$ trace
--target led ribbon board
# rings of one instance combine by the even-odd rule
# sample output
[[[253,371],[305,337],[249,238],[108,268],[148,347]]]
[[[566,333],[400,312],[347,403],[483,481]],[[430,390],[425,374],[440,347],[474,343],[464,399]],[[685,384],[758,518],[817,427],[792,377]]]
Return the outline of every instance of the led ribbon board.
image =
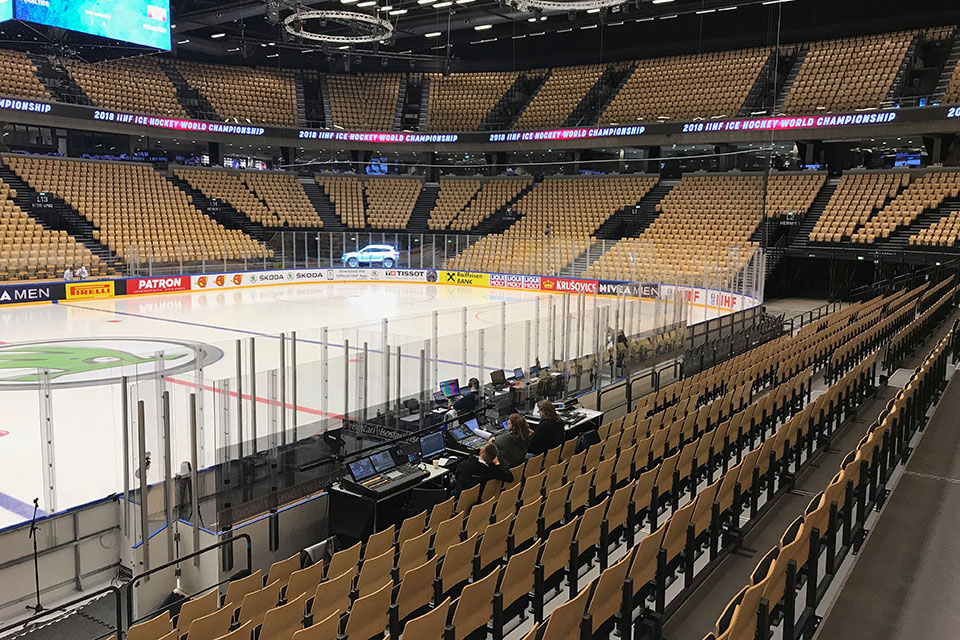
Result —
[[[166,50],[171,49],[170,16],[169,0],[13,0],[12,11],[18,20],[36,23]],[[10,4],[11,0],[0,0],[0,20],[4,19],[4,4]]]

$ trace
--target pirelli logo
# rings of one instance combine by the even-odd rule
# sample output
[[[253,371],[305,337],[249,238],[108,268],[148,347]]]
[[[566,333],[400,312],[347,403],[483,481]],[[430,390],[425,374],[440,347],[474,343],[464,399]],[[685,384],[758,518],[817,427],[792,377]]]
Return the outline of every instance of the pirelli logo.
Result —
[[[74,283],[68,283],[66,286],[66,298],[69,300],[86,300],[113,297],[115,293],[114,281],[108,281],[106,282]]]

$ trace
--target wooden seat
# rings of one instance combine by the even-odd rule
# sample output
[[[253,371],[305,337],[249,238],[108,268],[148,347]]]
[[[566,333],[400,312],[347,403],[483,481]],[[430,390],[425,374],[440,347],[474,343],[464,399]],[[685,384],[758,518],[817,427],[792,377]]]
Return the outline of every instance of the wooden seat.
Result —
[[[549,582],[551,578],[555,578],[560,574],[566,572],[569,567],[571,545],[579,519],[575,519],[567,524],[554,530],[550,533],[542,547],[539,562],[544,568],[544,579]]]
[[[406,540],[401,546],[397,562],[398,574],[401,578],[409,570],[420,565],[427,559],[431,541],[431,536],[430,532],[424,532],[417,536]]]
[[[133,625],[127,632],[127,637],[131,637],[135,640],[158,640],[171,632],[173,628],[168,611],[164,611],[163,613],[147,621]]]
[[[478,629],[486,625],[493,615],[493,597],[499,582],[501,569],[499,567],[484,578],[465,586],[455,605],[456,606],[451,623],[454,628],[454,640],[462,640]]]
[[[333,555],[327,570],[327,577],[337,577],[348,571],[356,573],[359,565],[362,543],[358,542],[350,548],[339,551]]]
[[[399,589],[396,598],[396,602],[398,609],[398,616],[401,621],[418,612],[424,607],[428,606],[434,594],[434,581],[437,575],[437,568],[438,562],[436,556],[419,566],[409,570],[403,574]]]
[[[435,608],[424,614],[407,622],[401,636],[401,640],[418,640],[439,639],[443,637],[451,600],[447,598]]]
[[[315,618],[312,625],[294,633],[291,640],[337,640],[339,633],[341,611],[336,611],[319,621]]]
[[[337,577],[329,579],[319,584],[315,590],[310,608],[310,613],[314,620],[322,619],[337,611],[346,612],[349,608],[352,583],[354,574],[348,571]]]
[[[250,622],[246,622],[238,628],[219,637],[217,640],[251,640],[251,635],[254,627]]]
[[[392,571],[394,564],[394,556],[393,547],[378,556],[366,559],[361,567],[357,581],[356,590],[360,597],[379,590],[382,585],[392,582]]]
[[[602,572],[596,581],[593,594],[591,598],[588,611],[591,615],[594,633],[619,613],[622,600],[622,593],[632,559],[628,553],[619,561]]]
[[[576,597],[554,609],[546,623],[542,636],[542,640],[576,640],[582,637],[580,629],[593,589],[593,583],[583,588]]]
[[[405,519],[401,525],[397,535],[397,546],[402,549],[403,542],[416,537],[422,534],[426,528],[426,511]]]
[[[475,534],[465,541],[451,546],[444,557],[439,576],[442,594],[450,594],[460,585],[469,580],[472,570],[472,561],[477,545],[479,535]]]
[[[262,588],[244,596],[237,618],[239,625],[250,621],[254,627],[259,626],[268,610],[277,606],[283,585],[277,580]]]
[[[389,527],[368,537],[363,552],[363,556],[364,560],[380,556],[387,551],[392,551],[394,547],[395,535],[395,529],[393,525]]]
[[[511,551],[522,548],[528,543],[534,540],[538,534],[538,520],[543,502],[542,498],[537,498],[535,501],[525,504],[518,510],[517,514],[512,523],[509,540],[513,548]]]
[[[265,583],[268,584],[279,581],[281,586],[285,586],[289,582],[291,574],[301,568],[300,554],[298,553],[286,559],[275,562],[270,566],[268,573],[265,579]]]
[[[435,554],[441,557],[445,555],[449,547],[460,542],[463,525],[466,515],[461,513],[453,516],[439,524],[437,528],[432,542],[432,546]]]
[[[350,640],[368,640],[380,636],[389,625],[388,613],[392,598],[392,584],[385,584],[378,590],[357,599],[353,604],[345,628],[344,635]]]
[[[512,521],[509,517],[487,526],[483,533],[478,552],[480,565],[481,576],[489,566],[495,563],[500,563],[507,554],[507,539]],[[475,579],[480,577],[475,575]]]
[[[306,594],[302,594],[295,599],[289,601],[284,605],[268,610],[264,615],[259,637],[269,640],[291,640],[294,633],[302,628],[306,606],[307,598]]]
[[[262,573],[259,569],[243,579],[232,580],[228,585],[226,593],[223,600],[222,606],[227,607],[228,605],[234,608],[239,607],[244,597],[249,593],[257,590],[263,587],[263,581]]]
[[[186,633],[193,620],[215,612],[219,606],[219,592],[215,589],[213,589],[200,596],[195,596],[189,600],[185,601],[182,606],[176,620],[176,628],[182,633]]]
[[[190,625],[187,636],[187,640],[207,640],[213,638],[217,638],[229,632],[233,617],[233,611],[232,606],[226,606],[211,614],[195,619]]]
[[[534,571],[540,551],[539,544],[534,544],[524,551],[511,555],[508,560],[498,589],[503,597],[503,606],[505,611],[529,595],[534,590]]]
[[[284,593],[285,600],[295,599],[304,594],[311,595],[315,592],[316,587],[323,579],[325,566],[321,559],[313,565],[292,573]]]

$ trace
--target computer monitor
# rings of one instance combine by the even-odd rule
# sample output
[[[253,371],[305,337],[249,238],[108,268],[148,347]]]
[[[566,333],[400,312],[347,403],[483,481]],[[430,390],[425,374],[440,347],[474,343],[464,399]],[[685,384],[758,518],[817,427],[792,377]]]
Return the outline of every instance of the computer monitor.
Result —
[[[497,370],[490,373],[491,382],[495,386],[502,386],[506,384],[505,372],[501,369],[502,370]]]
[[[455,440],[460,441],[465,440],[473,435],[463,427],[456,427],[449,430]]]
[[[479,429],[478,418],[472,418],[464,422],[463,426],[471,432],[471,433],[476,434],[477,429]]]
[[[524,378],[523,369],[520,367],[514,369],[514,377],[517,381]]]
[[[451,379],[453,380],[442,381],[440,384],[440,389],[446,399],[459,395],[459,383],[458,379]]]
[[[369,456],[374,468],[379,474],[393,468],[395,465],[394,459],[389,451],[383,451]]]
[[[540,367],[536,365],[532,365],[534,366],[531,366],[529,371],[529,375],[531,378],[536,377],[538,376],[540,371]]]
[[[375,472],[374,466],[369,458],[364,458],[348,464],[348,468],[355,481],[360,481],[373,475]]]
[[[443,391],[435,391],[434,394],[434,401],[438,404],[446,404],[446,397]]]
[[[436,432],[422,437],[420,439],[421,459],[426,460],[440,456],[446,451],[442,432]]]
[[[509,426],[510,422],[509,419],[506,419],[502,421],[501,425],[504,430],[509,430]]]

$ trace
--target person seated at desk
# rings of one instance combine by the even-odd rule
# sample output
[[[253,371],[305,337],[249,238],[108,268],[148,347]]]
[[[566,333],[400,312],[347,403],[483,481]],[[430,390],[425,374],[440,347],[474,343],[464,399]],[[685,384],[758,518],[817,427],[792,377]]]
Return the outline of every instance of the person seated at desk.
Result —
[[[540,420],[530,439],[527,455],[532,456],[538,455],[563,444],[565,440],[565,428],[552,402],[548,400],[541,400],[537,406]]]
[[[507,482],[513,482],[513,474],[507,466],[500,464],[498,447],[491,442],[484,446],[477,457],[464,460],[456,466],[455,473],[458,494],[464,490],[480,484],[482,493],[485,483],[490,480],[500,480]]]
[[[480,383],[478,379],[474,377],[469,379],[468,389],[459,399],[454,402],[452,407],[457,413],[457,415],[462,415],[476,410],[480,404],[479,391],[480,387]]]
[[[525,419],[518,413],[512,413],[508,419],[507,430],[494,437],[492,442],[498,446],[503,463],[511,468],[525,461],[530,441],[530,431],[529,426]]]

